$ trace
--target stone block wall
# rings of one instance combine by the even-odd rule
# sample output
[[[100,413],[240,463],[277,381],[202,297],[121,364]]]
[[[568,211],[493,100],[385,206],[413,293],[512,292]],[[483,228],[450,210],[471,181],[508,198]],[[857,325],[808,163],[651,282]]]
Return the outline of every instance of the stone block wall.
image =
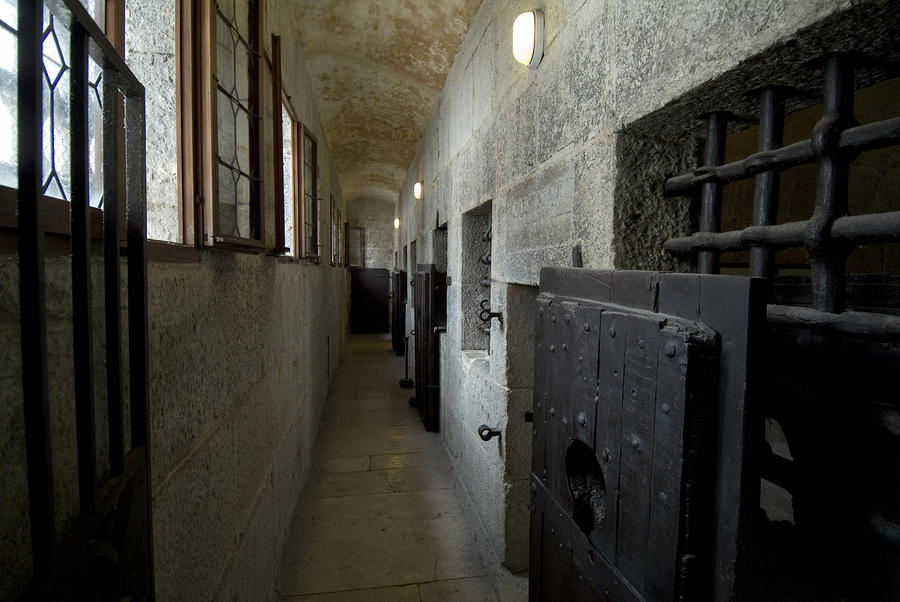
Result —
[[[679,267],[661,249],[662,240],[691,226],[687,202],[662,199],[663,177],[695,166],[697,128],[666,129],[669,116],[692,122],[707,110],[710,86],[769,48],[788,46],[799,32],[830,20],[839,21],[855,7],[839,0],[816,2],[765,1],[660,3],[655,1],[573,0],[499,0],[485,2],[476,14],[445,83],[438,106],[411,163],[395,209],[405,225],[394,243],[396,249],[428,237],[437,223],[448,222],[448,330],[441,347],[442,440],[469,491],[489,542],[510,569],[527,567],[528,496],[527,483],[531,433],[520,415],[531,406],[533,302],[541,266],[569,266],[573,245],[580,245],[587,268],[632,267],[642,269]],[[504,325],[494,324],[489,353],[474,351],[467,336],[469,299],[466,259],[470,211],[489,202],[493,225],[491,306],[504,312]],[[517,64],[512,55],[512,23],[519,12],[540,7],[547,16],[543,62],[534,71]],[[504,438],[484,444],[475,433],[481,422],[504,430]],[[412,185],[424,181],[423,199],[413,199]],[[717,98],[729,98],[727,87],[719,86]],[[883,12],[886,2],[868,2],[872,6]],[[661,123],[652,116],[666,114]],[[681,110],[668,115],[671,105]]]
[[[287,262],[268,255],[203,249],[195,263],[148,263],[152,482],[157,599],[162,600],[253,599],[270,596],[285,539],[311,459],[310,454],[328,389],[346,335],[348,271],[329,265],[329,236],[324,236],[321,263]],[[0,568],[0,599],[15,599],[31,574],[22,404],[17,255],[0,255],[0,480]],[[77,475],[75,455],[70,266],[66,251],[47,257],[47,296],[50,399],[58,528],[65,528],[77,513]],[[296,34],[299,10],[288,3],[269,3],[264,22],[266,53],[270,55],[270,33],[282,35],[284,84],[301,121],[318,137],[322,197],[334,195],[343,214],[345,207]],[[95,385],[101,476],[108,473],[105,420],[105,367],[102,265],[93,264],[94,300]],[[282,198],[272,185],[274,170],[271,71],[264,68],[264,183],[267,244],[274,246],[274,203]],[[329,233],[328,211],[323,212],[321,230]],[[153,127],[174,130],[175,125],[155,121]],[[144,79],[150,95],[155,85],[169,85]],[[152,212],[155,198],[147,199]]]

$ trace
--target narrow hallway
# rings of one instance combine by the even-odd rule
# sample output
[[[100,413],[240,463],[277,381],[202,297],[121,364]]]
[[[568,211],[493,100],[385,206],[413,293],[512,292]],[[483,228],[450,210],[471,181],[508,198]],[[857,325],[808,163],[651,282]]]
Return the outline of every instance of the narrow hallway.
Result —
[[[415,390],[399,388],[398,381],[403,374],[403,358],[394,355],[386,335],[351,335],[348,340],[324,413],[313,455],[313,467],[295,515],[275,589],[276,600],[389,600],[398,602],[444,600],[477,601],[502,599],[525,599],[527,588],[524,578],[507,578],[498,584],[490,557],[479,549],[479,543],[466,520],[465,504],[437,434],[426,432],[408,398]]]

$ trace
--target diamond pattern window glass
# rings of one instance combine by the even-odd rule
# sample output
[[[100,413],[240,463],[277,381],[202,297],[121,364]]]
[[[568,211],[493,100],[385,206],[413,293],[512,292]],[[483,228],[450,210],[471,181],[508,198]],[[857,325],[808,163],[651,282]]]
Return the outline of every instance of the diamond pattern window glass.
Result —
[[[70,177],[70,68],[67,57],[70,51],[69,31],[44,6],[42,39],[44,88],[42,96],[43,118],[43,162],[42,181],[43,193],[48,196],[69,201],[71,184]],[[18,185],[16,125],[14,117],[17,110],[16,40],[17,8],[16,0],[0,0],[0,185],[14,188]],[[90,205],[96,208],[102,207],[102,108],[100,92],[102,70],[89,58],[89,153]],[[96,7],[92,4],[88,8],[94,15]]]
[[[295,122],[284,103],[282,103],[282,153],[283,189],[284,223],[284,237],[285,255],[297,255],[294,234],[294,215],[295,207],[294,200],[295,196],[294,187],[294,162],[295,158],[294,143]]]
[[[304,240],[304,252],[307,257],[318,257],[318,193],[317,144],[314,138],[304,130],[303,175],[303,190]]]
[[[218,171],[218,230],[221,235],[238,239],[258,239],[260,235],[255,198],[260,176],[252,162],[252,142],[255,132],[257,116],[254,112],[252,99],[253,89],[254,50],[249,40],[249,13],[252,3],[239,0],[221,0],[216,4],[217,18],[217,63]]]

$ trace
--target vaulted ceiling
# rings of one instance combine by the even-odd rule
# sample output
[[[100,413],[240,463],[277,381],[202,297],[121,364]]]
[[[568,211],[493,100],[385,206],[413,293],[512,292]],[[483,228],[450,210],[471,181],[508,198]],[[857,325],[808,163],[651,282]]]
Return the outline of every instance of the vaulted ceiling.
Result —
[[[437,104],[443,84],[471,21],[482,0],[300,0],[300,34],[307,70],[315,88],[325,131],[338,173],[344,197],[348,204],[361,200],[382,201],[393,204],[417,145]]]

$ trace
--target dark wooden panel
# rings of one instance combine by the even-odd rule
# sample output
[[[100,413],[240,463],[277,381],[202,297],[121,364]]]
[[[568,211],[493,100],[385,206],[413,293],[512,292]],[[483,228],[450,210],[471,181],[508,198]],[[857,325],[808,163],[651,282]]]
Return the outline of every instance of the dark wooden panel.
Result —
[[[440,402],[440,331],[446,327],[446,274],[437,272],[433,264],[419,264],[414,279],[414,297],[416,344],[416,402],[423,423],[428,431],[439,431]]]
[[[351,333],[389,333],[389,305],[390,275],[388,269],[362,268],[351,268]]]
[[[737,568],[722,572],[720,562],[741,538],[750,496],[759,495],[753,484],[754,472],[743,443],[755,420],[747,411],[747,393],[751,388],[748,366],[750,333],[763,312],[749,279],[631,272],[592,272],[584,270],[544,268],[538,304],[535,367],[535,433],[532,483],[534,505],[532,563],[532,600],[662,600],[727,599],[743,562],[736,553]],[[730,483],[730,499],[723,493],[724,482]]]
[[[650,501],[650,478],[652,471],[653,433],[656,396],[658,323],[628,315],[624,320],[624,330],[616,335],[625,337],[624,391],[622,409],[622,429],[619,446],[621,459],[619,480],[620,488],[618,513],[617,566],[639,592],[644,593],[648,558]]]
[[[406,317],[406,298],[407,276],[405,271],[394,271],[391,275],[391,291],[390,295],[391,309],[391,321],[392,347],[395,354],[399,356],[405,355]]]
[[[617,560],[616,549],[616,540],[619,497],[619,474],[621,458],[619,443],[621,437],[625,348],[625,336],[617,336],[618,330],[624,330],[624,317],[618,313],[605,312],[601,315],[600,328],[600,342],[598,374],[599,390],[597,429],[595,448],[605,471],[607,487],[607,511],[610,518],[602,523],[597,532],[592,534],[592,540],[608,563],[615,565]]]
[[[688,452],[689,442],[684,441],[684,420],[688,363],[688,345],[682,333],[668,329],[663,329],[656,352],[657,374],[657,399],[654,410],[652,464],[650,494],[649,532],[652,538],[652,544],[648,546],[646,587],[648,599],[664,600],[670,597],[676,583],[676,577],[679,566],[679,534],[681,502],[681,490],[684,479],[683,464],[683,452]]]

